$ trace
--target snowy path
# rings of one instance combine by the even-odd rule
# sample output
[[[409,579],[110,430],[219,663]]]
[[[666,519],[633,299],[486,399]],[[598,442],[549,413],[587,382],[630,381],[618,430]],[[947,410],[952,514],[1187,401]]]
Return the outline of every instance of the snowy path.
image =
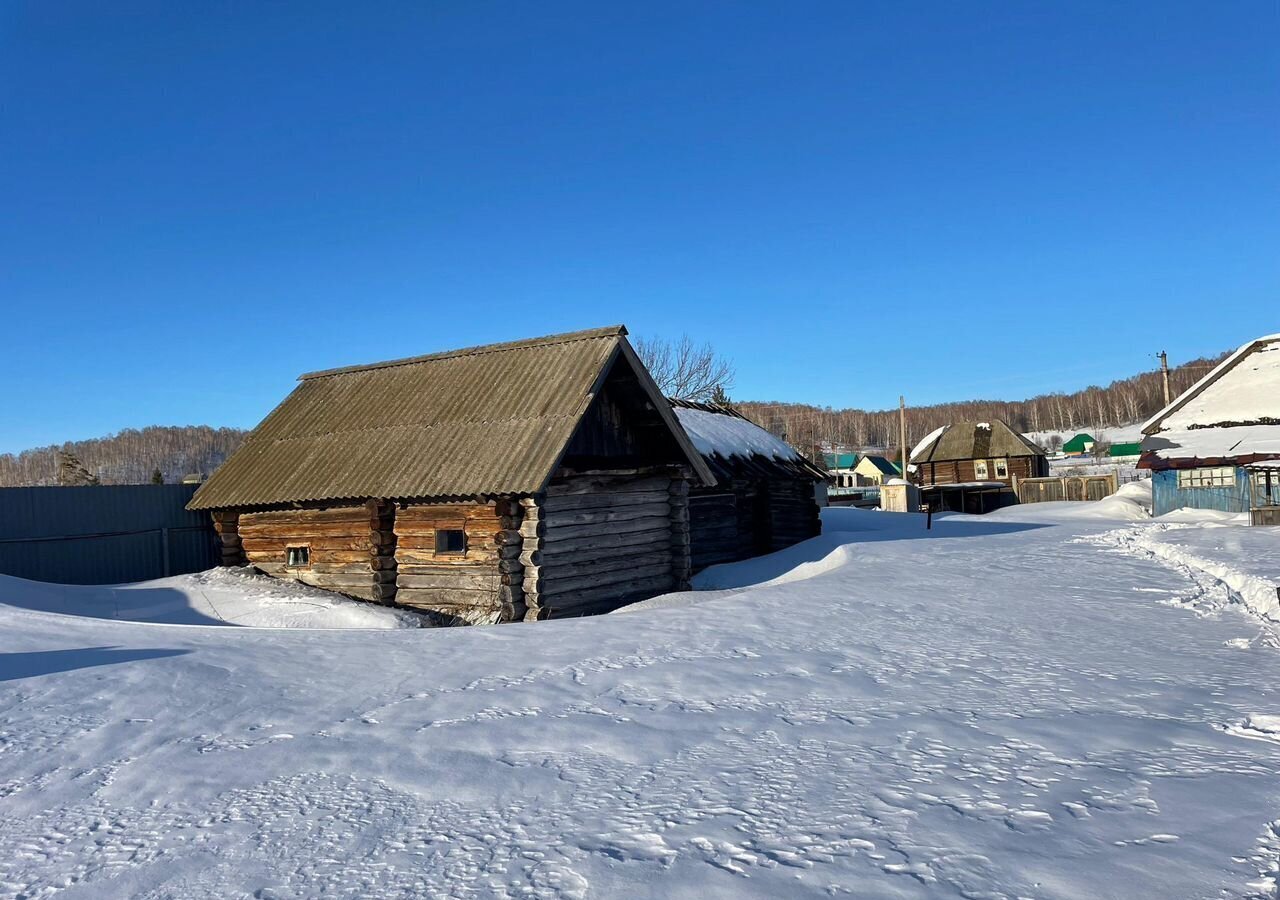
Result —
[[[1188,591],[1188,579],[1162,562],[1074,539],[1115,529],[1116,523],[1018,524],[949,517],[928,536],[873,530],[814,542],[837,555],[803,570],[812,577],[598,619],[462,630],[316,631],[152,625],[0,609],[0,894],[30,897],[806,896],[911,897],[1272,897],[1280,844],[1280,741],[1263,726],[1280,708],[1280,653],[1253,640],[1258,624],[1231,607],[1205,614],[1167,603]]]

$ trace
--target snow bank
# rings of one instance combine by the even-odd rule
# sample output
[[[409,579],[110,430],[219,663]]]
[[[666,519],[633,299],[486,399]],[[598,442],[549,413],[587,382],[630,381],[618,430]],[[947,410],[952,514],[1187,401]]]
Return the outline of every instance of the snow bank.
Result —
[[[250,569],[217,568],[205,572],[128,584],[105,586],[60,585],[0,575],[0,605],[62,615],[161,624],[205,625],[232,625],[271,628],[376,629],[421,627],[423,620],[415,614],[354,600],[310,586],[256,574]]]
[[[787,460],[800,458],[798,452],[792,447],[763,428],[743,418],[696,409],[676,406],[673,410],[697,450],[705,456],[718,455],[725,459],[736,457],[746,458],[758,454],[768,458]]]

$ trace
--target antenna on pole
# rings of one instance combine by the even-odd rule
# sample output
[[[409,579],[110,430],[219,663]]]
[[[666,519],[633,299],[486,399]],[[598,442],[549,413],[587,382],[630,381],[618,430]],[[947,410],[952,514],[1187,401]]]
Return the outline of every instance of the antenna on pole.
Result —
[[[905,413],[905,400],[903,395],[900,395],[900,440],[902,463],[901,476],[904,480],[908,480],[908,452],[906,438]]]
[[[1161,369],[1164,404],[1167,407],[1171,402],[1171,395],[1169,373],[1167,361],[1167,353],[1163,350],[1155,355],[1161,360]]]

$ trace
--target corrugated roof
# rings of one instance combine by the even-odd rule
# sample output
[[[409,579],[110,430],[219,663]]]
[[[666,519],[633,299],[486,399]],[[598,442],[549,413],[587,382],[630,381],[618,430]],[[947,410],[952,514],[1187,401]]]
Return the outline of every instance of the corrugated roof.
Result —
[[[634,359],[622,326],[604,328],[306,374],[286,400],[272,412],[197,492],[188,508],[202,509],[372,498],[445,498],[537,493],[545,485],[617,352]],[[647,378],[642,377],[654,395],[655,403],[698,468],[703,463]]]
[[[979,459],[1002,458],[1035,455],[1043,456],[1045,451],[1009,427],[1005,422],[997,419],[989,422],[973,423],[956,423],[945,427],[930,444],[919,447],[911,455],[911,463]]]

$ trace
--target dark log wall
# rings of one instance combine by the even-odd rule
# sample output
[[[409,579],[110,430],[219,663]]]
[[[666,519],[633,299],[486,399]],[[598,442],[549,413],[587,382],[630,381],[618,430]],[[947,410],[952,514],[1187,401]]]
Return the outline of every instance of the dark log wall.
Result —
[[[409,506],[396,513],[397,603],[436,614],[446,621],[475,624],[509,621],[524,617],[523,568],[519,560],[522,510],[518,502],[505,500],[494,503],[458,503]],[[460,553],[436,552],[436,532],[441,529],[462,530],[466,536],[465,550]]]
[[[298,581],[366,600],[387,601],[394,595],[395,571],[389,543],[395,539],[389,527],[391,511],[387,505],[373,502],[362,506],[241,513],[238,522],[238,536],[248,562],[267,574]],[[305,544],[309,548],[310,560],[308,567],[287,567],[287,547]]]
[[[723,480],[713,488],[694,489],[690,498],[692,571],[696,572],[711,565],[739,560],[781,549],[819,534],[821,530],[820,511],[814,495],[813,481],[802,478],[785,478],[740,477]]]
[[[676,467],[654,467],[641,469],[575,472],[561,469],[549,484],[544,497],[524,501],[524,519],[522,527],[526,618],[568,617],[610,611],[628,603],[687,586],[689,563],[686,547],[688,523],[686,472]]]
[[[995,472],[995,458],[987,459],[988,475],[985,479],[977,479],[975,469],[975,460],[966,460],[939,462],[928,462],[920,464],[913,478],[918,484],[945,484],[966,483],[982,480],[995,482],[999,481],[1011,486],[1014,475],[1019,478],[1044,477],[1048,474],[1047,460],[1040,456],[1007,457],[1009,478],[997,478]]]
[[[774,552],[815,536],[821,533],[820,510],[816,501],[813,482],[807,479],[770,478],[767,487],[767,499],[769,522],[769,549]]]

